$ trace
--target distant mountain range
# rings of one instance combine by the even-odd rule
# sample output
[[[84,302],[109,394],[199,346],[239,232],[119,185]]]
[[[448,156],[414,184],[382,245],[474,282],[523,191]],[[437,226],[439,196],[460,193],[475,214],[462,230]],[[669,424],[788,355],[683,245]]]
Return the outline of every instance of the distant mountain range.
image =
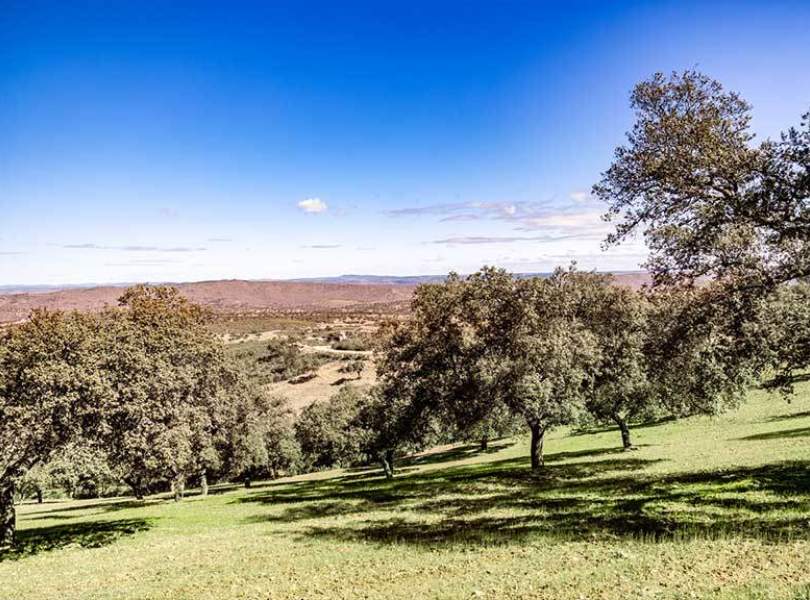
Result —
[[[442,282],[446,276],[404,276],[344,275],[343,276],[276,281],[223,280],[173,284],[192,301],[222,312],[240,312],[260,310],[273,310],[286,312],[336,310],[375,307],[385,311],[387,307],[402,306],[408,302],[416,284]],[[14,322],[26,318],[34,308],[74,310],[97,310],[116,304],[122,288],[132,284],[88,285],[46,286],[0,286],[0,322]],[[635,288],[649,282],[649,275],[644,272],[615,273],[617,283]],[[548,276],[548,273],[524,273],[518,277]]]
[[[446,275],[423,275],[401,276],[375,275],[363,275],[348,274],[339,276],[327,277],[301,278],[286,280],[296,282],[327,283],[397,285],[413,286],[425,283],[440,283],[446,279]],[[649,282],[649,275],[644,271],[617,271],[612,273],[617,279],[630,281],[636,278],[643,283]],[[544,277],[550,276],[552,272],[529,272],[527,273],[516,273],[515,276],[519,278]]]

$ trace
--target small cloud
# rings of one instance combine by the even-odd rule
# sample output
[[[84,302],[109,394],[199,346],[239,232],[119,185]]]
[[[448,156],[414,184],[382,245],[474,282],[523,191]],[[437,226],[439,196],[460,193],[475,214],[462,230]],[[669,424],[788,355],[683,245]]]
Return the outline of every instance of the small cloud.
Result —
[[[576,202],[585,202],[591,198],[590,192],[586,191],[579,190],[573,192],[569,194],[570,199]]]
[[[26,253],[19,251],[18,251],[0,251],[0,256],[7,256],[22,255]]]
[[[342,246],[339,244],[315,244],[311,245],[304,245],[300,248],[311,249],[332,249],[339,248]]]
[[[327,211],[328,207],[326,203],[319,198],[307,198],[307,199],[300,201],[297,205],[303,212],[311,214],[318,214]]]
[[[208,238],[207,241],[213,243],[228,243],[233,241],[233,239],[232,238],[220,237],[214,237],[212,238]]]

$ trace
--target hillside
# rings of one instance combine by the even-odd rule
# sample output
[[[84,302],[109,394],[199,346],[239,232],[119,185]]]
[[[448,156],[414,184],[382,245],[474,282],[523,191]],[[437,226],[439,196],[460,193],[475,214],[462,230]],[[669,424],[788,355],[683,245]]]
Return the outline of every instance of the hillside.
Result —
[[[333,471],[268,482],[249,490],[223,485],[207,498],[191,497],[178,504],[162,497],[28,504],[20,509],[20,550],[0,563],[1,596],[20,600],[186,598],[298,599],[302,598],[481,599],[684,599],[691,598],[800,600],[810,596],[810,384],[804,383],[792,404],[755,389],[743,407],[718,418],[699,417],[636,428],[637,452],[620,452],[618,432],[610,429],[578,434],[559,429],[548,438],[545,472],[534,476],[529,470],[526,438],[503,440],[481,453],[476,445],[444,447],[402,462],[395,480],[387,482],[376,468]]]
[[[405,302],[410,298],[413,287],[400,285],[371,285],[303,282],[223,280],[176,284],[183,294],[192,301],[222,312],[241,312],[255,310],[295,311],[348,309],[380,305],[385,306]],[[39,308],[74,310],[99,310],[109,305],[115,305],[122,292],[122,286],[103,286],[80,289],[69,289],[39,293],[27,293],[0,295],[0,322],[11,322],[26,318],[32,309]]]
[[[222,280],[174,284],[191,300],[220,312],[243,312],[257,310],[292,312],[348,310],[375,307],[383,312],[405,305],[411,297],[416,284],[441,280],[434,277],[403,277],[346,276],[346,281],[337,278],[318,280],[276,281]],[[118,284],[85,288],[75,287],[50,291],[0,294],[0,324],[25,319],[34,308],[73,310],[100,310],[109,305],[115,305],[124,288]],[[636,288],[650,281],[646,273],[616,273],[616,282]]]

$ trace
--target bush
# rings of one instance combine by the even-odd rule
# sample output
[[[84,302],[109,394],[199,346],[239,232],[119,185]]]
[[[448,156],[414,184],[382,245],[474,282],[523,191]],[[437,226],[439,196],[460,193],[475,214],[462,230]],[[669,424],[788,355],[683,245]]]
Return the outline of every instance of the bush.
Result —
[[[361,336],[354,336],[338,341],[331,343],[331,347],[336,350],[357,351],[366,351],[371,349],[372,347],[370,340],[365,336]]]

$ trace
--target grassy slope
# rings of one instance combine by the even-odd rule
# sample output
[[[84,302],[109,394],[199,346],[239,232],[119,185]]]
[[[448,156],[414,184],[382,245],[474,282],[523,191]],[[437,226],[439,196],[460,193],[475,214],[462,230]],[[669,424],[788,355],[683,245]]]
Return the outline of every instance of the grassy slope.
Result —
[[[393,484],[380,479],[375,472],[332,472],[276,482],[249,490],[224,490],[208,498],[190,498],[179,504],[164,500],[71,502],[21,508],[22,552],[0,563],[0,598],[408,598],[810,598],[810,546],[810,384],[804,384],[792,405],[755,390],[744,408],[717,419],[701,418],[636,429],[637,452],[616,452],[619,439],[615,431],[569,436],[557,431],[549,441],[546,473],[534,478],[527,470],[526,441],[502,442],[483,455],[472,448],[453,448],[422,457],[403,469]]]

